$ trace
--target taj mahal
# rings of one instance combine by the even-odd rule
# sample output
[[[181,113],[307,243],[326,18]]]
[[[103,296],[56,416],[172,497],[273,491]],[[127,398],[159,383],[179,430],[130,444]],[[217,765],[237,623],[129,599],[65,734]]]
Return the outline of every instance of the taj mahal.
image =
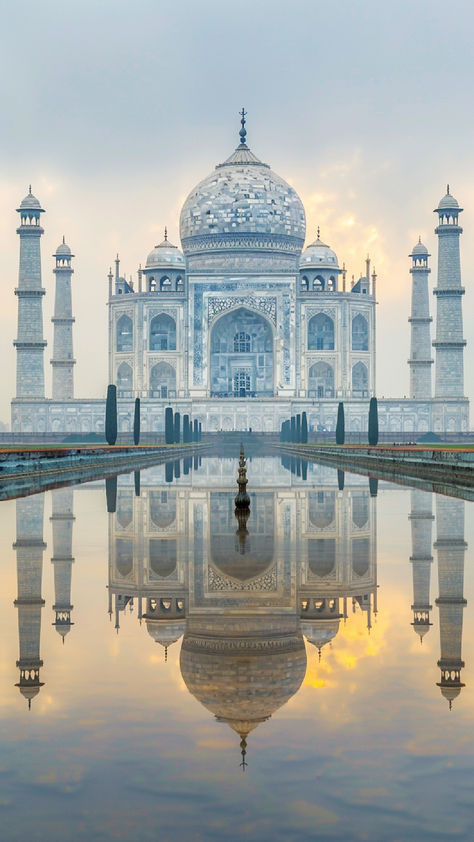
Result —
[[[188,194],[180,215],[181,250],[165,236],[149,253],[134,282],[121,274],[119,256],[108,276],[108,382],[117,385],[119,431],[132,431],[134,398],[140,397],[143,431],[163,431],[165,406],[170,405],[200,421],[204,430],[277,431],[290,414],[306,411],[310,429],[335,430],[338,401],[344,401],[347,431],[365,431],[369,398],[386,390],[376,385],[376,327],[377,277],[367,257],[363,276],[352,280],[320,230],[307,246],[304,206],[293,188],[255,155],[247,143],[246,116],[242,109],[238,147]],[[435,337],[431,338],[428,249],[419,241],[411,252],[412,297],[410,319],[409,397],[379,400],[379,426],[385,432],[460,432],[469,430],[469,401],[464,395],[462,301],[459,239],[462,232],[458,219],[462,210],[449,189],[436,207],[438,247]],[[12,399],[12,430],[18,432],[104,432],[105,399],[76,398],[74,390],[73,316],[72,299],[74,254],[63,238],[54,255],[55,307],[53,319],[52,398],[45,397],[44,370],[43,295],[40,249],[43,207],[31,190],[19,205],[20,268],[16,295],[18,299],[17,368],[16,396]]]

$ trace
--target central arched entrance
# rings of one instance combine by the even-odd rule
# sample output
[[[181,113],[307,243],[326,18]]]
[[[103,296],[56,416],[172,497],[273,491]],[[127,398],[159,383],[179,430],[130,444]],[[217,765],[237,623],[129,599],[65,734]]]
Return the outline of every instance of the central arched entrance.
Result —
[[[261,315],[243,307],[221,316],[212,329],[210,345],[210,396],[227,397],[240,397],[273,396],[274,386],[273,332],[269,322]]]

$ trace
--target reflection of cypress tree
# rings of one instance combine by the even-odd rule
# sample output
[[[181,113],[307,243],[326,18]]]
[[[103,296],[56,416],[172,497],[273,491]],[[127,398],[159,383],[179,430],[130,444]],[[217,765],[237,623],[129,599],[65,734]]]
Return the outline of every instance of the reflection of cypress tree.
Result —
[[[301,460],[299,459],[297,459],[296,466],[296,473],[299,478],[301,475]]]
[[[172,444],[174,441],[174,430],[173,415],[173,411],[171,407],[167,407],[165,411],[165,444]]]
[[[199,422],[199,430],[198,441],[201,441],[202,439],[202,424],[203,423]]]
[[[301,441],[301,415],[297,413],[296,418],[296,442],[300,443]]]
[[[140,495],[140,471],[136,471],[135,470],[134,475],[135,496],[139,497]]]
[[[110,513],[116,513],[117,493],[117,476],[113,476],[111,477],[106,477],[105,480],[106,490],[107,512]]]
[[[116,386],[112,384],[108,386],[107,392],[106,405],[105,430],[105,434],[106,440],[109,445],[114,445],[117,438],[117,409]]]
[[[373,477],[369,477],[369,488],[370,496],[373,497],[377,497],[378,491],[378,479]]]
[[[308,430],[307,417],[306,412],[303,412],[301,418],[301,442],[305,444],[308,442]]]
[[[194,456],[194,470],[197,470],[199,466],[198,456]]]
[[[165,481],[170,484],[173,480],[173,462],[167,462],[165,466]]]
[[[189,429],[189,415],[184,413],[183,418],[183,442],[187,444],[190,440]]]
[[[292,474],[295,474],[296,470],[296,459],[293,457],[291,457],[291,470]]]
[[[180,460],[176,460],[174,463],[174,475],[176,479],[179,479],[180,477]]]
[[[376,446],[379,438],[378,415],[377,399],[374,397],[370,399],[369,409],[368,430],[368,442],[370,446]]]
[[[135,400],[134,423],[133,433],[134,443],[137,446],[140,440],[140,398],[137,397]]]
[[[183,473],[184,475],[188,475],[189,473],[189,461],[187,457],[186,456],[183,460]]]
[[[307,480],[307,476],[308,464],[307,460],[302,460],[301,465],[301,472],[302,478],[305,482]]]
[[[338,470],[337,473],[338,483],[338,487],[339,491],[343,491],[344,490],[344,486],[345,476],[344,471]]]
[[[174,420],[174,443],[180,444],[181,434],[180,413],[175,411]]]
[[[336,444],[343,445],[345,440],[345,428],[344,407],[342,402],[339,402],[338,407],[337,417],[336,432]]]

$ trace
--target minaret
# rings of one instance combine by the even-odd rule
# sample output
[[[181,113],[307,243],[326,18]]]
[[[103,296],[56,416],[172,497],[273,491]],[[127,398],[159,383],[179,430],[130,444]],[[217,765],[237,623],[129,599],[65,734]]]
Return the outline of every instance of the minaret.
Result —
[[[73,271],[70,260],[74,257],[63,236],[63,241],[58,247],[55,254],[56,264],[54,271],[56,278],[55,309],[53,318],[54,332],[53,357],[50,362],[53,367],[52,388],[52,396],[54,400],[72,400],[74,396],[73,369],[75,362],[73,358],[73,349],[72,326],[75,320],[72,316],[71,279]]]
[[[428,261],[429,255],[428,250],[421,242],[421,237],[411,252],[412,264],[410,271],[412,278],[412,291],[411,314],[409,321],[411,325],[411,347],[409,363],[410,369],[410,397],[414,399],[431,399],[432,395],[431,368],[433,361],[431,354],[430,324],[432,320],[429,313],[428,276],[430,272]]]
[[[438,684],[442,694],[448,701],[450,707],[464,685],[461,681],[461,669],[465,666],[461,658],[463,611],[466,601],[463,596],[464,555],[467,546],[464,540],[464,500],[438,495],[437,500],[437,540],[434,546],[437,550],[439,586],[439,596],[435,603],[439,608],[440,642],[441,653],[438,665],[441,671],[441,679]]]
[[[17,381],[16,398],[44,398],[44,350],[46,343],[43,338],[42,297],[45,293],[41,280],[40,238],[44,231],[40,224],[40,215],[44,212],[38,200],[32,195],[30,186],[29,194],[23,200],[17,210],[20,215],[20,227],[16,229],[20,237],[19,283],[14,293],[18,296],[18,327],[17,338],[13,343],[17,350]]]
[[[459,239],[462,229],[458,224],[458,214],[462,211],[456,199],[450,194],[448,185],[446,194],[441,200],[438,207],[434,212],[438,214],[439,223],[435,231],[439,238],[438,253],[438,286],[433,290],[437,298],[437,315],[436,338],[433,344],[436,350],[435,383],[435,398],[454,397],[464,397],[463,353],[466,342],[463,338],[462,311],[462,296],[464,292],[461,282]]]
[[[433,559],[431,554],[432,538],[432,522],[434,518],[432,511],[432,494],[418,489],[412,489],[411,494],[411,511],[409,518],[411,522],[412,542],[412,554],[409,560],[412,564],[413,586],[413,627],[422,642],[424,636],[429,630],[431,624],[430,619],[430,576]]]
[[[72,556],[72,533],[74,520],[73,511],[73,487],[52,490],[52,514],[51,518],[53,538],[53,556],[51,560],[54,567],[55,601],[53,608],[55,612],[55,623],[56,630],[62,637],[64,642],[65,636],[70,632],[71,622],[71,577],[74,560]]]
[[[38,693],[43,684],[40,680],[40,669],[43,664],[40,655],[41,611],[44,604],[41,594],[43,551],[46,546],[43,542],[43,525],[44,495],[39,495],[18,499],[16,505],[17,540],[13,546],[17,554],[17,566],[18,596],[14,603],[18,610],[19,640],[19,659],[16,664],[20,671],[18,686],[22,695],[28,700],[28,707],[31,708],[31,701]]]

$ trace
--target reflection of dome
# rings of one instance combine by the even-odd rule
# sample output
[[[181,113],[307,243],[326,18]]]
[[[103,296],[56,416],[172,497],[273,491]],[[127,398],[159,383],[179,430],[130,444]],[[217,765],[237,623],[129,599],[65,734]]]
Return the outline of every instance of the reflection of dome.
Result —
[[[331,619],[324,618],[320,620],[316,619],[301,621],[301,629],[302,633],[308,642],[316,647],[320,652],[321,648],[337,636],[339,628],[339,618]]]
[[[236,547],[235,536],[225,542],[222,535],[211,536],[211,557],[214,564],[223,574],[240,581],[244,581],[255,578],[260,575],[272,564],[274,555],[273,536],[267,535],[256,535],[251,533],[249,538],[247,538],[245,552],[240,552],[238,543]]]
[[[319,268],[338,269],[338,260],[334,251],[326,244],[321,241],[319,235],[319,228],[318,230],[317,239],[309,245],[307,247],[302,254],[300,260],[300,269],[309,268]]]
[[[170,620],[146,619],[146,628],[153,640],[161,645],[167,650],[169,646],[178,641],[184,633],[186,622],[182,619]]]
[[[146,268],[184,267],[184,257],[181,251],[167,240],[167,235],[165,229],[165,239],[159,245],[155,246],[148,256],[146,262]]]
[[[203,626],[203,634],[187,632],[183,640],[180,659],[182,677],[188,689],[197,700],[221,721],[225,722],[241,736],[245,736],[285,704],[298,690],[304,677],[306,668],[306,655],[302,635],[294,629],[278,634],[273,632],[271,618],[239,617],[239,623],[242,630],[240,635],[226,633],[229,617],[212,617],[212,634]],[[257,623],[261,626],[268,623],[269,629],[248,628]]]
[[[295,190],[250,151],[245,142],[241,142],[234,153],[191,191],[181,211],[180,234],[185,255],[233,249],[264,252],[270,249],[296,255],[300,253],[305,238],[305,215],[303,206]]]

